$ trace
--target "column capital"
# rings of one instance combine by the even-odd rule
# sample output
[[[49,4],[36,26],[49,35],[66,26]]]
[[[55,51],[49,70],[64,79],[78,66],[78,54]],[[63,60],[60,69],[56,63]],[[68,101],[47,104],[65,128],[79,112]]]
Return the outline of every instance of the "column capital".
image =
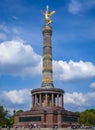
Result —
[[[46,25],[47,26],[44,26],[42,31],[44,36],[45,33],[50,33],[48,34],[52,35],[52,28],[50,26]]]

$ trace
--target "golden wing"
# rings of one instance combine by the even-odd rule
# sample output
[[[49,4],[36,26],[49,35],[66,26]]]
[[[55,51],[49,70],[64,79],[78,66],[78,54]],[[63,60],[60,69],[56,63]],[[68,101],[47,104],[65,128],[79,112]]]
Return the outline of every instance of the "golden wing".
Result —
[[[55,13],[55,11],[51,11],[50,14],[51,15]]]

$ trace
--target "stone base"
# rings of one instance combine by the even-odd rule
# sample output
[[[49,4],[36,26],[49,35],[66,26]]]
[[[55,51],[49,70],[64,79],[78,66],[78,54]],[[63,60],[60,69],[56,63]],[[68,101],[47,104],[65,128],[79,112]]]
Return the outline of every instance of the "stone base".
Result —
[[[78,123],[78,116],[74,113],[63,109],[55,108],[57,109],[52,109],[48,107],[42,110],[33,110],[22,112],[19,113],[19,112],[15,114],[15,120],[14,127],[23,127],[28,128],[32,126],[36,127],[47,128],[60,128],[67,127],[71,125],[71,123],[76,123],[74,124]]]
[[[27,128],[35,126],[37,127],[40,126],[42,128],[61,128],[66,127],[71,125],[71,123],[78,123],[79,119],[79,118],[75,113],[65,110],[64,109],[63,100],[63,96],[64,90],[57,88],[37,88],[39,89],[34,89],[31,91],[32,95],[32,109],[28,111],[22,112],[16,112],[14,117],[15,117],[14,121],[14,126],[19,127],[23,127],[23,126]]]

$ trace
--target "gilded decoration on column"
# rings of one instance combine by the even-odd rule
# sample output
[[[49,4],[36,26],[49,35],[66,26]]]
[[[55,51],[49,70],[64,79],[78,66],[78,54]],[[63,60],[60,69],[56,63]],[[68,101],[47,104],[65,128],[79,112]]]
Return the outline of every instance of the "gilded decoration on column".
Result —
[[[46,11],[44,13],[42,10],[42,12],[45,17],[46,25],[48,25],[52,23],[52,19],[51,21],[50,16],[54,14],[56,12],[54,11],[49,11],[49,7],[47,5],[46,7]]]
[[[49,78],[46,78],[41,81],[45,83],[50,82],[48,83],[53,82],[53,80]]]

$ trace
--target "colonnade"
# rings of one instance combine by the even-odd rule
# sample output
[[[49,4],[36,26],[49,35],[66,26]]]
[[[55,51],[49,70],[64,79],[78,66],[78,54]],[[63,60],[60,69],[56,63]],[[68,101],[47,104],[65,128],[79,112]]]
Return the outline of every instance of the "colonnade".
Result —
[[[63,94],[55,93],[41,93],[37,94],[33,94],[32,97],[32,107],[38,107],[41,106],[39,107],[49,106],[53,107],[54,106],[62,107],[63,109]]]

